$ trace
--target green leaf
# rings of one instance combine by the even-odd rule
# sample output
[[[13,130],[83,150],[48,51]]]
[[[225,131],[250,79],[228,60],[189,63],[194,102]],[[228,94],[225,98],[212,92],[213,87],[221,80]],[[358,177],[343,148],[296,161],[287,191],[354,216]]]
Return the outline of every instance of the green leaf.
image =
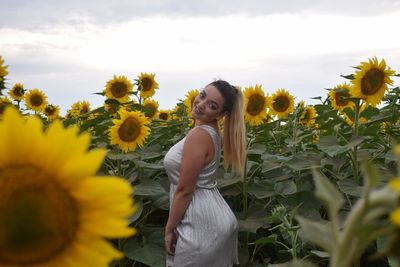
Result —
[[[143,179],[140,183],[134,186],[136,196],[142,196],[149,197],[152,201],[155,206],[164,210],[168,210],[169,208],[169,194],[162,186],[158,181],[156,181],[148,179]]]
[[[242,231],[256,233],[259,228],[268,226],[267,225],[267,219],[268,211],[261,205],[254,205],[250,206],[247,212],[247,217],[244,219],[238,219],[239,227],[239,231]]]
[[[162,163],[161,162],[157,163],[150,163],[138,160],[134,160],[135,164],[142,168],[146,168],[156,170],[164,170],[164,167]]]
[[[306,152],[301,152],[297,154],[290,160],[284,163],[295,171],[305,170],[306,169],[310,169],[314,167],[320,167],[321,165],[321,155],[318,153],[304,151]]]
[[[267,237],[263,237],[256,240],[255,243],[257,245],[274,244],[275,244],[277,240],[277,235],[275,234],[273,234]]]
[[[343,179],[338,182],[338,185],[340,189],[342,192],[351,196],[361,197],[363,189],[362,187],[358,186],[358,184],[352,179]]]
[[[362,171],[365,182],[366,188],[368,188],[368,190],[375,187],[379,184],[380,180],[380,176],[376,169],[370,162],[366,161],[362,163]]]
[[[160,246],[156,244],[149,243],[142,245],[138,243],[135,239],[129,239],[124,245],[123,250],[126,256],[130,259],[147,265],[153,267],[165,267],[166,255],[164,247]]]
[[[300,231],[305,238],[315,244],[319,246],[329,253],[330,253],[336,248],[333,241],[334,239],[331,226],[328,223],[324,224],[320,222],[314,222],[304,218],[300,216],[296,216],[296,220],[297,219],[301,227]]]
[[[352,138],[348,144],[344,145],[343,146],[339,144],[335,136],[325,136],[321,137],[317,145],[319,149],[327,154],[332,157],[350,150],[356,146],[360,145],[366,138],[367,137],[361,136],[356,136]]]
[[[315,169],[312,170],[312,171],[316,188],[315,192],[316,196],[322,200],[332,212],[331,214],[335,214],[343,204],[344,202],[344,198],[334,184],[332,184],[328,178],[323,174]]]
[[[274,189],[277,194],[284,195],[289,195],[293,194],[297,192],[297,188],[296,184],[293,181],[289,180],[288,180],[280,182],[276,183],[275,182]]]
[[[275,189],[274,188],[274,184],[272,181],[268,180],[255,180],[253,184],[251,184],[248,188],[248,193],[255,196],[258,199],[262,199],[276,195]]]

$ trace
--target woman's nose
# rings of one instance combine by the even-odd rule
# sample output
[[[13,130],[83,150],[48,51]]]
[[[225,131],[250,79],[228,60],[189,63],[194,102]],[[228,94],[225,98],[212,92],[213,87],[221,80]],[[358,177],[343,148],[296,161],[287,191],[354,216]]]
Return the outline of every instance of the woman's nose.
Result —
[[[197,103],[198,108],[202,110],[203,108],[204,110],[205,102],[204,100],[200,100],[198,104]]]

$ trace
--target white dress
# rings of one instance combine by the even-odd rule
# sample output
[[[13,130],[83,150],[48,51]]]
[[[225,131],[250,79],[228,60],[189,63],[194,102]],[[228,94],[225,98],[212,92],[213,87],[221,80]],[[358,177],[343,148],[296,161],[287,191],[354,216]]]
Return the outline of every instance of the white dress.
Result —
[[[201,128],[209,133],[214,143],[214,157],[212,161],[201,170],[192,199],[180,223],[177,227],[178,238],[174,256],[167,255],[167,266],[182,267],[188,266],[193,267],[228,267],[238,263],[237,242],[237,238],[238,224],[235,216],[230,208],[221,195],[217,188],[216,176],[219,165],[221,153],[221,141],[219,136],[213,127],[206,125],[195,126]],[[172,203],[173,198],[180,175],[180,166],[185,137],[171,148],[167,153],[164,160],[164,165],[170,181],[170,203]]]

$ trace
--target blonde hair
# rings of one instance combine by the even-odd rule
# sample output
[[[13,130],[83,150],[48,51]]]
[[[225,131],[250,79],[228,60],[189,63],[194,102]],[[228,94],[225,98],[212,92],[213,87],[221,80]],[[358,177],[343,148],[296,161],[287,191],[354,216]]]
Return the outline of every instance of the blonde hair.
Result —
[[[223,147],[224,153],[224,168],[227,169],[231,167],[232,171],[239,175],[243,177],[245,172],[246,162],[246,131],[244,119],[244,97],[240,89],[234,88],[236,92],[236,96],[232,108],[231,112],[226,115],[224,121]]]

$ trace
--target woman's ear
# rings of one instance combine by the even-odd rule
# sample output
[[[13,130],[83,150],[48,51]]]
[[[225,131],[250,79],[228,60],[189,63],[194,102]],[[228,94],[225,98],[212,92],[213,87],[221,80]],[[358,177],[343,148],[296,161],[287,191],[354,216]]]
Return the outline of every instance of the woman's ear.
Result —
[[[227,111],[223,112],[222,112],[219,117],[218,119],[220,119],[226,116],[228,113]]]

